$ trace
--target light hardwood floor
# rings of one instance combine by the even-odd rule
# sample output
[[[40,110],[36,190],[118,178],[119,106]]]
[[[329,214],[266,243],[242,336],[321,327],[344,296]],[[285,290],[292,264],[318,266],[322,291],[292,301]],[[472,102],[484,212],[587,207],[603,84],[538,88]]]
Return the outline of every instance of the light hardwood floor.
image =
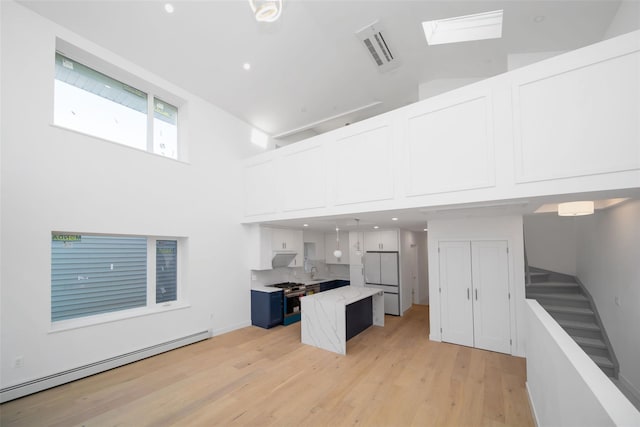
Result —
[[[415,306],[403,317],[385,316],[385,328],[371,327],[348,342],[347,355],[342,356],[300,343],[300,323],[266,330],[255,327],[245,328],[97,375],[3,404],[0,408],[0,426],[224,426],[228,425],[275,426],[355,425],[368,426],[505,426],[534,426],[525,389],[525,359],[428,340],[428,306]]]

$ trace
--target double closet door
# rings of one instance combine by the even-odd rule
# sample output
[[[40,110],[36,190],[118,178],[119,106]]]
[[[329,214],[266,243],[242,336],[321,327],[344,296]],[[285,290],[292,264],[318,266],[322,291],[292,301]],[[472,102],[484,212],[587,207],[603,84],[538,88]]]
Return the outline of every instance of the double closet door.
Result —
[[[511,326],[508,248],[507,241],[439,241],[439,264],[442,341],[511,354]]]

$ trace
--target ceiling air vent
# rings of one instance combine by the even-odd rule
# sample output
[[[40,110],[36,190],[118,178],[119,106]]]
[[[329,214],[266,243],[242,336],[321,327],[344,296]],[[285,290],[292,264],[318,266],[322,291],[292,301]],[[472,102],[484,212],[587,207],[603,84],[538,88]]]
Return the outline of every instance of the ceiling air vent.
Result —
[[[389,41],[384,34],[382,26],[377,20],[375,22],[363,28],[355,33],[358,38],[362,41],[363,45],[375,63],[377,68],[381,72],[386,72],[396,68],[400,65],[400,62],[395,54],[390,49]]]

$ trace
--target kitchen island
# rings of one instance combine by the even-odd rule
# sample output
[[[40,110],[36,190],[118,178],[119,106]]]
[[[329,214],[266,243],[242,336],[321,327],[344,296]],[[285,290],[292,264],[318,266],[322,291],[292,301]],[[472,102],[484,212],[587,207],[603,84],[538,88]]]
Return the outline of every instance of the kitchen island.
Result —
[[[351,286],[343,287],[301,298],[301,342],[310,345],[341,354],[346,354],[346,341],[371,325],[384,326],[384,299],[383,292],[377,289]]]

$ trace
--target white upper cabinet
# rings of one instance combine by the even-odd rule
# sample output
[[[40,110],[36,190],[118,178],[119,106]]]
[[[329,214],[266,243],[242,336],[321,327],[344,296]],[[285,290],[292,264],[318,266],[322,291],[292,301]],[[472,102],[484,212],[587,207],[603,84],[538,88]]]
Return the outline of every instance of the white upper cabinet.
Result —
[[[397,230],[385,230],[381,231],[364,232],[364,247],[365,251],[399,251],[398,234]]]
[[[325,234],[325,262],[328,264],[349,264],[349,257],[350,253],[349,248],[349,233],[340,231],[340,235],[339,248],[342,252],[342,256],[340,258],[336,258],[333,253],[337,249],[336,234],[335,232]]]
[[[296,256],[289,265],[289,267],[299,267],[303,266],[304,248],[302,231],[296,230],[272,228],[255,225],[249,226],[248,234],[250,242],[249,264],[251,270],[259,270],[272,269],[272,261],[273,257],[276,252],[295,252]]]

